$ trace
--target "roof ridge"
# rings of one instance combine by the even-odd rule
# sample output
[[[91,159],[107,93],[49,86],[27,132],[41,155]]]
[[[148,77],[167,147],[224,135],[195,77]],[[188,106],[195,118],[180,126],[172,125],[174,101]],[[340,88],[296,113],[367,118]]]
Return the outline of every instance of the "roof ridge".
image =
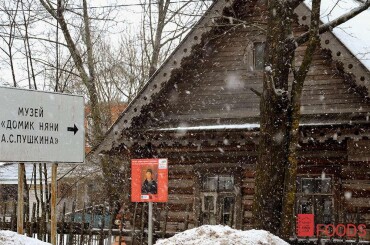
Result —
[[[116,145],[121,138],[122,130],[132,127],[133,118],[141,114],[141,109],[152,101],[153,95],[157,94],[163,89],[165,84],[170,80],[172,71],[181,67],[181,61],[185,58],[191,55],[194,47],[202,42],[202,35],[211,31],[214,27],[214,19],[218,18],[226,8],[231,6],[238,0],[216,0],[189,32],[172,53],[149,79],[134,99],[129,103],[127,107],[108,131],[105,136],[102,142],[89,153],[88,157],[96,152],[101,152],[108,151]],[[346,71],[352,74],[360,74],[357,80],[359,80],[358,85],[370,88],[370,84],[366,84],[370,81],[370,72],[331,31],[321,34],[321,47],[330,49],[333,54],[333,59],[338,59],[346,65]],[[310,16],[306,14],[311,11],[303,2],[294,10],[298,17],[299,24],[304,25],[309,25],[310,21]]]
[[[92,149],[88,155],[88,156],[97,151],[107,151],[114,146],[106,141],[112,140],[113,141],[119,138],[118,128],[121,129],[125,129],[131,127],[132,119],[141,113],[141,108],[151,102],[153,95],[159,93],[164,86],[163,85],[169,81],[171,77],[171,72],[176,69],[181,67],[181,60],[191,55],[194,47],[198,44],[202,42],[202,35],[212,30],[214,21],[214,19],[219,18],[222,14],[224,9],[232,6],[236,0],[216,0],[193,27],[186,36],[174,50],[171,54],[165,61],[148,80],[140,91],[121,114],[116,121],[107,132],[102,142]]]

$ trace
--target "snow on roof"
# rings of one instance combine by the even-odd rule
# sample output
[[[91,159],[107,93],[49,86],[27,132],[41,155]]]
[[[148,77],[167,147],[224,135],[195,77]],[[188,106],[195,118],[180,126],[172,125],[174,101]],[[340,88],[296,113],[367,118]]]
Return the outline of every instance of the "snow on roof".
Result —
[[[14,163],[4,163],[0,165],[0,184],[17,184],[18,178],[18,164]],[[33,164],[25,164],[25,169],[27,181],[32,179],[32,176]],[[50,174],[50,169],[48,171]],[[39,175],[37,172],[37,176]]]
[[[267,231],[261,230],[250,230],[246,231],[236,230],[231,228],[227,226],[217,225],[205,225],[203,226],[185,231],[167,239],[159,240],[155,245],[180,245],[178,244],[196,245],[200,244],[205,245],[219,245],[224,244],[247,245],[267,244],[272,245],[289,245],[285,241]]]
[[[370,70],[370,9],[369,9],[362,12],[362,13],[348,21],[333,29],[332,31],[335,36],[361,61],[368,70]],[[359,6],[359,1],[353,0],[324,0],[321,4],[321,20],[324,24],[348,12],[354,8]],[[310,9],[311,7],[312,0],[306,0],[305,3]]]
[[[260,125],[256,123],[248,123],[244,124],[227,124],[223,125],[219,124],[215,125],[211,125],[189,126],[184,125],[186,124],[181,124],[177,127],[165,128],[154,129],[154,130],[165,131],[190,131],[195,130],[193,131],[202,130],[215,130],[236,129],[245,129],[250,130],[259,129]],[[325,122],[309,123],[300,123],[300,126],[328,126],[343,125],[343,122],[333,121],[329,122]],[[352,123],[349,120],[348,124]]]
[[[0,163],[0,184],[18,184],[18,163]],[[26,179],[29,181],[33,179],[32,174],[33,176],[33,164],[31,163],[25,163],[25,165]],[[61,176],[68,172],[72,167],[70,166],[76,166],[74,165],[63,165],[59,164],[58,167],[58,176]],[[47,175],[50,180],[51,177],[51,164],[46,164],[47,171]],[[36,180],[40,180],[39,173],[38,163],[37,166]]]
[[[232,129],[257,129],[259,128],[259,124],[232,124],[230,125],[214,125],[194,126],[181,126],[173,128],[164,128],[158,129],[161,131],[178,131],[197,130],[213,130]]]
[[[3,245],[50,245],[50,243],[43,242],[34,238],[31,238],[24,235],[17,234],[16,232],[0,230],[0,244]]]

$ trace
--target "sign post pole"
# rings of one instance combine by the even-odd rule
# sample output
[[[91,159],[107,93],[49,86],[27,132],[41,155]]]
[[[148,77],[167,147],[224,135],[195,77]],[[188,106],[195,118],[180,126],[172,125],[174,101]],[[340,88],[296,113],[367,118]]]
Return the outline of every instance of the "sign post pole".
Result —
[[[160,202],[168,202],[168,159],[162,158],[153,158],[151,159],[131,159],[131,202],[148,202],[148,245],[153,245],[153,202],[157,203]]]
[[[57,217],[56,212],[57,186],[57,168],[58,164],[53,162],[52,167],[51,186],[51,243],[52,245],[56,245],[57,237]]]
[[[148,217],[148,245],[152,245],[153,243],[153,202],[149,202],[148,204],[149,208]]]
[[[25,167],[24,163],[19,163],[18,168],[18,189],[17,216],[17,233],[20,234],[24,234],[24,228],[23,230],[24,220],[24,177]]]

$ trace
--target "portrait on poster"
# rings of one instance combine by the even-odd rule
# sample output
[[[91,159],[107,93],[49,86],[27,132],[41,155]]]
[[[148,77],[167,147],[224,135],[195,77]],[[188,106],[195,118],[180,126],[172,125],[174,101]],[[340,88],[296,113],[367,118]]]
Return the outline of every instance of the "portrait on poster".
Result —
[[[131,162],[132,181],[131,190],[131,200],[134,202],[166,202],[168,198],[168,163],[167,159],[133,159]]]
[[[151,194],[153,195],[157,194],[157,180],[156,178],[157,174],[157,170],[158,170],[157,166],[153,166],[146,168],[142,168],[142,183],[141,194],[144,195]]]

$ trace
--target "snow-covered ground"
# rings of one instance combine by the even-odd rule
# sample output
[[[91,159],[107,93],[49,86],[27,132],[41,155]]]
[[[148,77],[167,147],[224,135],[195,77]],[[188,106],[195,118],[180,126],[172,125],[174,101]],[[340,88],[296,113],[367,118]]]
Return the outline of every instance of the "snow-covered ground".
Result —
[[[178,234],[168,239],[159,240],[155,245],[287,245],[289,244],[278,237],[266,231],[262,230],[250,230],[246,231],[236,230],[231,228],[227,226],[217,225],[205,225],[200,227],[188,230]]]
[[[39,240],[25,236],[26,235],[20,235],[15,232],[9,231],[0,230],[0,245],[50,245],[50,243],[43,242]]]

